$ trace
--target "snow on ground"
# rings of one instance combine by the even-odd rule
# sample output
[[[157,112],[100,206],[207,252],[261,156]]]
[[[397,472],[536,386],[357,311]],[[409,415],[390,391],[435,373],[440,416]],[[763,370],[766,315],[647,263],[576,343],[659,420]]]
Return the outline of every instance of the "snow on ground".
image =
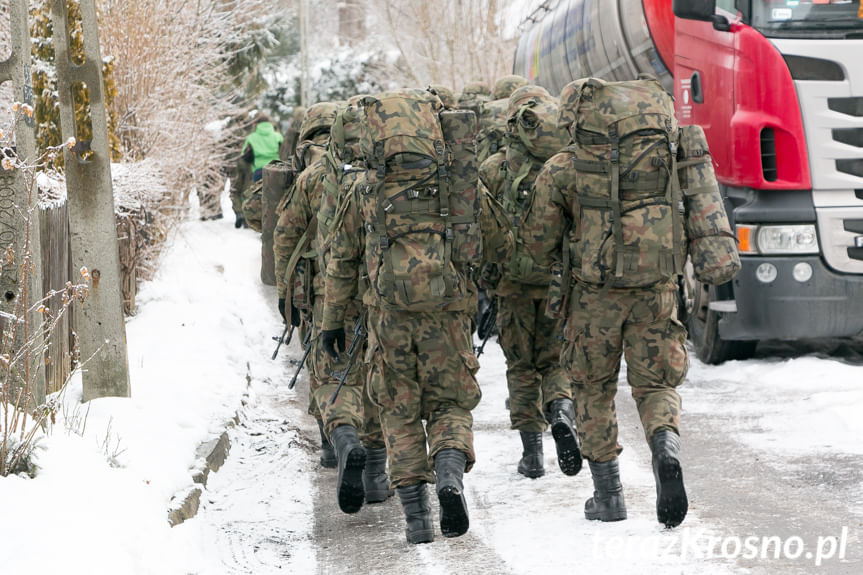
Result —
[[[731,361],[719,366],[707,366],[694,359],[684,394],[684,411],[694,414],[714,409],[717,403],[729,403],[729,412],[738,416],[739,425],[736,430],[742,440],[756,448],[788,455],[805,451],[863,454],[863,420],[860,409],[863,404],[863,370],[860,365],[847,364],[838,359],[804,356],[787,359],[770,358],[760,361]]]
[[[0,479],[0,570],[8,574],[49,575],[226,573],[213,547],[220,527],[208,512],[175,528],[168,527],[167,512],[172,497],[190,486],[196,446],[220,434],[244,401],[258,411],[255,421],[240,421],[250,429],[249,438],[276,429],[286,437],[271,459],[273,467],[248,471],[263,489],[273,489],[279,504],[263,507],[253,492],[231,492],[230,475],[212,475],[205,499],[238,529],[261,514],[283,514],[293,542],[309,537],[314,522],[308,478],[286,481],[282,469],[303,467],[310,454],[291,448],[297,429],[285,424],[278,405],[255,406],[257,386],[284,379],[284,362],[270,362],[273,344],[269,336],[280,332],[273,290],[259,285],[259,237],[250,230],[234,230],[232,217],[200,223],[194,213],[172,238],[156,277],[140,288],[137,315],[127,322],[132,399],[99,399],[81,406],[81,377],[72,380],[65,393],[64,408],[51,435],[41,442],[38,477]],[[517,573],[545,573],[567,564],[587,573],[691,572],[720,573],[739,570],[733,562],[715,559],[707,563],[681,556],[680,547],[690,533],[709,533],[720,528],[692,509],[682,529],[665,531],[655,522],[653,480],[641,431],[630,424],[621,463],[630,519],[610,525],[584,521],[581,506],[592,490],[586,468],[576,479],[563,476],[557,468],[553,441],[545,437],[546,478],[533,482],[514,472],[521,448],[517,433],[508,429],[504,359],[493,341],[486,348],[479,377],[484,396],[475,413],[477,464],[466,480],[470,505],[492,520],[472,522],[471,529]],[[741,425],[733,432],[755,449],[781,453],[804,448],[859,455],[863,422],[858,416],[863,400],[859,367],[833,359],[806,356],[706,366],[694,360],[686,385],[681,389],[686,417],[718,408],[739,414]],[[313,540],[273,559],[273,571],[302,573],[315,571]],[[260,449],[251,441],[231,451],[240,464],[244,453]],[[415,552],[432,555],[447,549],[437,542]],[[618,402],[632,402],[627,388],[622,387]],[[232,554],[242,561],[242,548]]]
[[[42,441],[38,461],[40,472],[34,480],[15,477],[0,480],[0,572],[11,574],[147,574],[196,573],[208,564],[206,534],[193,520],[171,530],[166,519],[171,497],[190,486],[197,445],[218,436],[239,407],[247,386],[248,361],[253,361],[256,377],[279,375],[269,358],[272,351],[270,336],[281,331],[273,301],[250,296],[259,277],[260,240],[251,230],[234,230],[232,217],[203,224],[194,215],[173,234],[156,277],[138,291],[138,314],[126,322],[132,399],[106,398],[80,405],[81,379],[76,377],[65,390],[64,408],[50,436]]]

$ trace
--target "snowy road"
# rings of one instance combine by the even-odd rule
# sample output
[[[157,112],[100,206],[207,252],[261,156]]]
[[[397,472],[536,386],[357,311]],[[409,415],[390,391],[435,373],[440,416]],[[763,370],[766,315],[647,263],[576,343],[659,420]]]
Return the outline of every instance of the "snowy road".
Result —
[[[446,539],[437,531],[434,544],[410,546],[404,540],[402,512],[396,497],[349,516],[339,512],[334,497],[336,472],[318,466],[318,430],[306,412],[307,382],[303,376],[294,391],[287,390],[291,359],[301,354],[296,340],[273,363],[267,354],[249,359],[250,394],[239,425],[230,431],[233,450],[223,469],[212,475],[197,519],[210,531],[215,565],[200,573],[347,573],[414,574],[481,573],[545,574],[558,571],[611,574],[678,573],[801,573],[858,574],[863,572],[863,457],[863,421],[863,341],[817,348],[809,344],[763,346],[757,359],[712,367],[694,360],[682,392],[684,403],[683,429],[684,471],[690,498],[690,513],[681,528],[666,531],[656,522],[654,486],[648,449],[626,384],[622,383],[617,402],[622,446],[621,472],[630,519],[609,525],[589,522],[583,518],[583,501],[593,493],[588,470],[569,478],[559,471],[550,434],[545,437],[546,477],[529,481],[515,472],[521,449],[518,433],[509,429],[503,355],[497,344],[487,345],[478,377],[485,395],[474,413],[477,463],[465,480],[471,516],[471,530],[462,538]],[[246,293],[275,300],[273,289],[261,286],[250,276]]]
[[[649,454],[627,386],[623,385],[619,394],[622,476],[629,509],[629,521],[603,525],[585,521],[582,514],[583,500],[591,495],[589,474],[568,478],[557,469],[553,440],[545,435],[546,477],[528,481],[514,471],[521,450],[517,433],[508,429],[502,355],[498,346],[488,346],[480,374],[484,397],[474,416],[478,462],[466,479],[472,524],[466,537],[445,539],[438,533],[432,545],[410,546],[404,541],[402,513],[397,499],[366,507],[351,517],[339,512],[334,499],[336,472],[317,466],[317,428],[305,411],[306,393],[288,395],[284,383],[264,386],[247,408],[249,419],[236,430],[230,464],[216,475],[225,477],[224,488],[214,479],[210,487],[212,501],[200,520],[222,522],[222,555],[230,573],[304,572],[315,562],[317,573],[547,573],[552,569],[584,569],[589,573],[803,573],[857,574],[863,571],[861,545],[863,461],[857,454],[816,446],[816,439],[797,447],[785,428],[766,428],[760,414],[766,405],[803,403],[822,386],[837,393],[836,386],[855,394],[859,381],[832,382],[758,386],[778,369],[803,362],[807,369],[796,366],[803,376],[820,370],[858,373],[862,366],[810,355],[787,360],[774,356],[716,368],[694,362],[684,389],[685,470],[691,503],[691,513],[681,528],[668,532],[655,523],[653,481],[649,466]],[[307,495],[314,500],[309,537],[285,519],[292,511],[282,503],[303,501]],[[780,420],[785,427],[809,426],[805,415],[796,420]],[[255,517],[265,507],[262,521],[241,521],[232,514]],[[757,557],[746,543],[746,538],[757,538]],[[826,414],[814,410],[809,418],[821,422]],[[844,439],[824,437],[823,441],[842,444]],[[286,357],[300,354],[292,345]],[[294,571],[299,557],[305,568]],[[807,432],[818,437],[818,428]]]

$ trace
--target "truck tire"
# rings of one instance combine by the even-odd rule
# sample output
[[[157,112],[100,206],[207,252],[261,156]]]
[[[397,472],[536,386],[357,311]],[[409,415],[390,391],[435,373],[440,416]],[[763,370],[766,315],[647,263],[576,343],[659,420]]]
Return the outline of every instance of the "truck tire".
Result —
[[[750,340],[725,340],[720,337],[718,327],[720,313],[709,309],[709,302],[729,299],[730,294],[723,293],[731,290],[730,285],[718,286],[707,286],[695,280],[691,273],[691,268],[688,264],[680,292],[680,318],[686,325],[697,358],[707,364],[717,365],[729,360],[739,360],[748,359],[753,356],[758,342]]]

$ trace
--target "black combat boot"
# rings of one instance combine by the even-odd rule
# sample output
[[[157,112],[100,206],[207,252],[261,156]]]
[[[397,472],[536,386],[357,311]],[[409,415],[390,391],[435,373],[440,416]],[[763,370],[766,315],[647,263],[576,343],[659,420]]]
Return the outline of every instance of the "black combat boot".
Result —
[[[521,440],[523,445],[523,453],[517,469],[519,473],[529,478],[538,478],[544,475],[542,432],[530,432],[520,431]]]
[[[555,441],[559,466],[562,472],[569,476],[577,475],[582,468],[582,457],[579,443],[572,417],[573,409],[572,401],[567,398],[552,400],[548,405],[549,422],[551,426],[552,435]]]
[[[386,472],[387,453],[386,448],[366,448],[366,460],[363,472],[363,481],[365,492],[365,499],[366,503],[376,503],[385,501],[395,493],[389,486],[389,479]]]
[[[355,513],[362,507],[365,497],[363,478],[363,472],[366,460],[366,451],[359,441],[356,429],[350,425],[339,425],[330,433],[338,460],[338,473],[337,494],[338,504],[341,510],[346,513]]]
[[[320,465],[325,468],[333,468],[337,467],[338,463],[334,448],[328,439],[324,431],[322,420],[317,420],[320,433],[321,443]]]
[[[436,489],[440,505],[440,525],[442,533],[445,537],[457,537],[467,532],[469,527],[469,520],[463,485],[463,475],[466,465],[466,454],[456,449],[450,448],[442,450],[435,455],[435,471],[437,478],[437,485]]]
[[[616,458],[608,462],[600,463],[589,461],[590,468],[595,489],[593,497],[587,500],[585,504],[585,517],[589,520],[599,520],[605,522],[624,520],[627,516],[624,497],[620,480],[618,459]]]
[[[400,487],[396,489],[405,515],[406,525],[406,538],[408,542],[413,544],[428,543],[434,541],[434,531],[431,513],[431,506],[425,482],[406,487]]]
[[[654,434],[650,440],[650,446],[652,453],[652,465],[656,484],[657,498],[656,507],[658,521],[668,527],[675,527],[681,524],[688,512],[688,501],[684,486],[679,456],[680,448],[679,436],[672,431],[662,430]]]

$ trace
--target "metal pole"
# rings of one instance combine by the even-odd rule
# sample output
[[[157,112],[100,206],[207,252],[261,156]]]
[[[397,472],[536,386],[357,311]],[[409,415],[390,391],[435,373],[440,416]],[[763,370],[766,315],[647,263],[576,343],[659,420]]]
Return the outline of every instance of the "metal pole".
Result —
[[[310,86],[308,55],[308,0],[299,0],[299,7],[300,44],[301,54],[301,87],[300,102],[303,107],[307,107],[309,102]]]

